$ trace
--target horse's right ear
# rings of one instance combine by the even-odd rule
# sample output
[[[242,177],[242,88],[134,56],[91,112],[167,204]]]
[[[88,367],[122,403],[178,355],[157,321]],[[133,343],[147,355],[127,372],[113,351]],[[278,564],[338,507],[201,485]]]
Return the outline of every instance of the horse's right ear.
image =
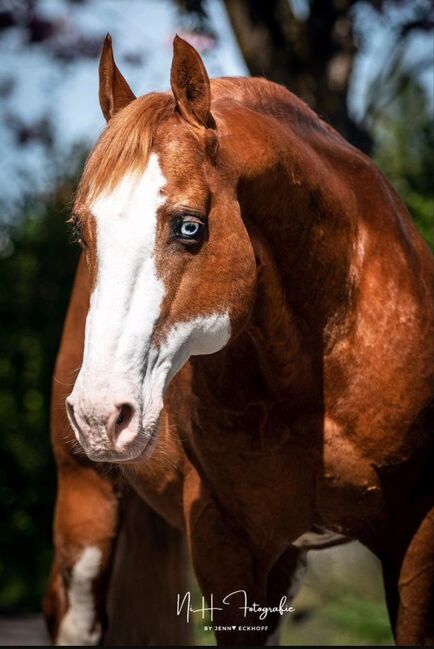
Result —
[[[110,34],[106,35],[101,55],[99,67],[99,98],[100,104],[104,117],[108,121],[120,110],[136,98],[125,79],[117,67],[114,59],[112,47],[112,40]]]

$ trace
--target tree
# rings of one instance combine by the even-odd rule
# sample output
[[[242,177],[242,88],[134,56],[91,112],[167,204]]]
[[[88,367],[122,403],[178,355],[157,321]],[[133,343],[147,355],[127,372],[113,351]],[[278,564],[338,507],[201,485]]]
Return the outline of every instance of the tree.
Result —
[[[394,185],[405,202],[418,228],[429,244],[434,250],[434,188],[433,184],[434,172],[434,128],[431,112],[427,104],[424,91],[412,78],[408,78],[404,85],[405,89],[398,94],[395,101],[376,113],[371,122],[371,127],[375,136],[374,159]],[[403,72],[398,77],[403,80],[406,76]]]
[[[66,208],[73,190],[73,181],[66,179],[51,197],[28,197],[20,218],[15,225],[0,229],[0,318],[2,325],[0,360],[0,416],[2,423],[0,450],[2,465],[0,476],[0,514],[2,529],[0,537],[0,609],[22,608],[39,609],[41,593],[46,583],[52,551],[51,530],[55,488],[55,470],[49,439],[49,409],[51,378],[65,311],[67,306],[78,249],[68,243],[65,226]]]
[[[347,100],[354,61],[361,46],[361,38],[355,36],[354,23],[355,9],[362,5],[369,5],[378,12],[387,11],[395,5],[404,9],[397,27],[396,40],[403,44],[415,30],[433,30],[432,3],[428,0],[364,0],[306,0],[295,2],[284,0],[224,0],[236,37],[250,73],[256,76],[263,76],[286,86],[305,101],[352,143],[368,153],[372,146],[372,136],[365,124],[356,121],[349,113]],[[213,31],[208,21],[207,0],[177,0],[182,12],[196,19],[195,30]],[[295,5],[299,7],[298,13],[294,9]]]

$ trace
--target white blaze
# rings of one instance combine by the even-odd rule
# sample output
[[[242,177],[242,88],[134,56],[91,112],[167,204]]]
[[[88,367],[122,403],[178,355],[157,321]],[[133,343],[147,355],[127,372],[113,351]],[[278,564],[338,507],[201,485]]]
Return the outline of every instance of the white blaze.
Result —
[[[228,342],[230,335],[230,322],[228,313],[209,313],[186,322],[174,323],[158,347],[151,347],[151,339],[165,293],[163,281],[157,274],[155,255],[158,209],[164,203],[163,189],[166,183],[160,168],[157,155],[152,153],[144,174],[128,173],[112,191],[103,193],[89,206],[96,223],[97,274],[86,324],[83,364],[71,397],[77,412],[85,416],[93,428],[87,432],[87,445],[101,456],[109,446],[104,426],[98,426],[98,412],[102,418],[118,403],[133,402],[140,415],[140,430],[135,426],[124,430],[116,443],[118,451],[123,451],[139,433],[145,445],[155,431],[163,405],[163,393],[170,380],[191,355],[208,354],[219,350]],[[72,422],[75,433],[80,438]]]
[[[150,349],[147,372],[144,384],[144,394],[149,396],[147,405],[145,402],[145,418],[147,412],[151,414],[154,410],[153,405],[159,404],[159,411],[162,407],[164,390],[174,376],[189,358],[194,355],[204,355],[216,352],[223,348],[230,338],[230,324],[229,313],[225,313],[199,317],[186,322],[179,322],[171,328],[165,339],[159,347]]]
[[[96,222],[97,244],[97,276],[87,321],[83,369],[92,365],[92,373],[109,370],[125,374],[141,372],[141,366],[160,308],[164,293],[163,282],[157,277],[154,254],[157,225],[157,211],[163,202],[162,189],[165,183],[156,154],[151,154],[146,171],[140,176],[133,172],[125,176],[113,190],[98,197],[91,209]]]

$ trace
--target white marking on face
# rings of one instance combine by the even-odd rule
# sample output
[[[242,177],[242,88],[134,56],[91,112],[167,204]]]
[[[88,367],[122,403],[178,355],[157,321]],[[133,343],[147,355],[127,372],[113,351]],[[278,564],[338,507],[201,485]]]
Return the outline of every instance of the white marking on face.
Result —
[[[178,323],[172,328],[158,351],[159,358],[170,358],[170,369],[166,377],[166,386],[190,356],[212,354],[223,348],[230,339],[230,321],[229,314],[226,310],[223,314],[214,314],[193,319],[191,321]]]
[[[144,430],[151,430],[159,418],[163,405],[163,397],[165,389],[175,375],[192,355],[203,355],[215,353],[226,345],[230,337],[230,324],[229,313],[226,313],[200,317],[187,322],[177,323],[170,331],[161,345],[150,349],[147,371],[143,387],[143,393],[146,400],[144,404]]]
[[[82,413],[81,426],[87,426],[87,442],[71,421],[76,436],[94,459],[106,459],[110,445],[104,424],[110,411],[117,403],[132,402],[138,412],[134,424],[123,430],[116,440],[116,452],[125,453],[123,459],[133,459],[155,434],[162,408],[164,391],[171,379],[191,355],[212,353],[222,348],[230,339],[230,320],[227,312],[203,315],[187,322],[175,323],[159,346],[151,345],[151,339],[165,293],[165,285],[157,273],[155,254],[158,209],[164,202],[163,189],[166,183],[160,168],[157,155],[152,153],[143,176],[128,173],[113,190],[98,197],[90,208],[96,221],[97,275],[86,324],[84,353],[82,367],[70,399],[76,413]],[[126,457],[128,446],[133,455]],[[137,438],[134,449],[132,443]]]
[[[138,410],[142,410],[140,388],[144,375],[151,337],[164,294],[164,284],[157,274],[154,255],[157,226],[157,212],[164,200],[162,190],[166,182],[160,168],[157,155],[152,153],[144,173],[128,173],[112,191],[101,194],[90,207],[96,226],[97,274],[86,324],[83,364],[71,396],[78,404],[78,408],[87,417],[88,435],[91,428],[90,446],[94,456],[105,452],[109,445],[105,424],[106,418],[117,403],[134,401]],[[130,431],[125,429],[122,444],[127,445]],[[81,444],[83,440],[71,420],[75,434]],[[130,435],[136,436],[138,421]]]
[[[96,645],[99,641],[101,634],[101,629],[95,618],[96,614],[92,589],[93,581],[97,575],[100,567],[102,554],[100,548],[93,546],[87,546],[73,568],[67,595],[68,599],[68,609],[60,624],[59,630],[56,642],[56,646],[65,646]]]
[[[86,325],[86,338],[83,365],[84,369],[91,364],[93,372],[110,370],[127,376],[131,371],[139,372],[156,321],[159,315],[164,292],[163,282],[157,276],[154,254],[157,225],[157,212],[163,201],[162,190],[166,182],[160,168],[156,154],[151,154],[147,167],[142,176],[132,173],[124,177],[112,192],[103,194],[96,200],[91,208],[96,222],[97,242],[97,277]]]

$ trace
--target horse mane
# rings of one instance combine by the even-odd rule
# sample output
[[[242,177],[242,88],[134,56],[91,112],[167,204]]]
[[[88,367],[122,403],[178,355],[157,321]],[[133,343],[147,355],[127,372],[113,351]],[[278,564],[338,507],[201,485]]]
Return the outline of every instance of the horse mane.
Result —
[[[111,190],[128,171],[143,170],[146,166],[152,147],[154,136],[158,126],[164,119],[174,112],[175,104],[173,96],[169,93],[160,93],[154,92],[138,98],[113,117],[99,138],[86,163],[83,175],[77,191],[78,200],[85,198],[91,201],[104,190]]]
[[[174,113],[176,103],[171,92],[153,92],[136,99],[113,117],[99,138],[86,163],[83,175],[77,191],[77,197],[80,202],[92,202],[103,190],[112,190],[128,171],[143,170],[146,166],[152,148],[155,133],[159,125],[168,117]],[[315,133],[344,143],[344,139],[301,100],[284,87],[262,78],[224,77],[211,79],[211,85],[214,108],[218,111],[218,100],[230,100],[258,112],[290,123],[295,131],[305,138]]]
[[[284,86],[261,77],[219,77],[211,80],[213,98],[229,99],[257,112],[274,117],[291,125],[295,132],[300,131],[304,137],[308,133],[334,137],[341,144],[346,141],[332,126],[325,121],[301,99]]]

